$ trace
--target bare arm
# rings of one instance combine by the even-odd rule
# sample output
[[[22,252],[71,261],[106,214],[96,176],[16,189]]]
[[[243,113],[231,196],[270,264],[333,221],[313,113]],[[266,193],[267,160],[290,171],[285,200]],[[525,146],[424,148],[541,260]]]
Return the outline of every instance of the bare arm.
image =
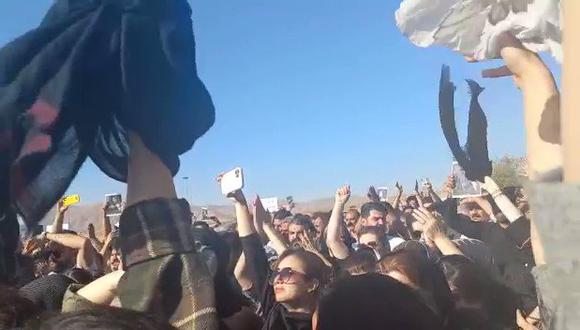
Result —
[[[501,54],[506,66],[501,68],[484,71],[484,77],[492,78],[513,75],[516,85],[522,90],[524,99],[527,152],[530,179],[534,180],[545,174],[561,168],[562,164],[562,158],[560,142],[559,106],[560,96],[553,76],[538,55],[525,49],[517,39],[508,34],[504,34],[500,42],[502,46]]]
[[[65,233],[60,233],[56,234],[50,233],[46,233],[45,238],[50,241],[54,242],[66,247],[78,250],[77,257],[77,267],[85,269],[91,269],[92,264],[96,264],[100,265],[100,261],[99,256],[97,252],[94,248],[91,242],[88,238],[82,237],[78,235]]]
[[[125,271],[115,271],[101,277],[78,290],[77,294],[90,301],[95,304],[104,305],[110,305],[111,303],[117,295],[117,288],[119,281],[123,275]]]
[[[171,172],[159,158],[145,147],[140,137],[134,133],[129,133],[130,154],[129,159],[129,165],[127,185],[127,207],[131,206],[140,202],[160,198],[173,199],[177,197]]]
[[[350,197],[350,186],[345,186],[338,189],[336,193],[334,208],[333,208],[327,228],[327,235],[326,242],[329,250],[335,258],[343,260],[349,256],[349,249],[340,237],[341,231],[342,219],[345,205]]]
[[[461,251],[457,247],[447,236],[445,225],[439,215],[436,215],[423,208],[413,211],[413,215],[417,218],[417,220],[423,223],[425,237],[434,243],[443,255],[463,255]]]
[[[434,203],[438,203],[442,201],[442,200],[439,195],[435,192],[431,183],[429,182],[428,182],[426,187],[429,195],[433,200]]]
[[[272,243],[272,247],[279,256],[287,249],[287,245],[279,234],[274,229],[271,224],[271,216],[265,209],[259,197],[257,197],[254,203],[254,223],[261,227],[268,240]]]
[[[403,187],[397,182],[395,186],[395,187],[397,190],[398,191],[395,199],[393,203],[393,208],[398,210],[401,202],[401,199],[403,195]]]
[[[523,215],[519,209],[510,201],[508,197],[504,195],[501,189],[494,180],[490,177],[485,177],[485,181],[483,187],[492,197],[499,208],[509,221],[513,222],[522,217]]]
[[[107,203],[103,204],[101,212],[101,221],[103,228],[103,237],[108,237],[108,235],[112,232],[112,228],[111,224],[110,219],[106,214],[106,211]]]
[[[62,206],[62,201],[59,201],[52,226],[49,232],[52,233],[62,233],[63,231],[63,225],[64,219],[66,212],[69,208],[67,207]]]

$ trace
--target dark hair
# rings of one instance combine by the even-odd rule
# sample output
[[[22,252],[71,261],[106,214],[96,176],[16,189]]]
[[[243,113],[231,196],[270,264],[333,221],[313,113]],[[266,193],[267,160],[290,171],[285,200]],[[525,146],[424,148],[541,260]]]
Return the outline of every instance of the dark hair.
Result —
[[[21,296],[16,289],[2,285],[0,288],[0,329],[9,329],[24,326],[27,320],[31,319],[37,316],[40,311],[33,302]]]
[[[281,208],[273,214],[273,220],[277,220],[275,219],[282,220],[288,218],[292,216],[292,213],[284,208]]]
[[[450,321],[458,327],[467,328],[482,328],[492,329],[500,325],[513,327],[515,323],[515,313],[517,305],[517,299],[514,293],[509,288],[498,282],[494,281],[490,275],[483,269],[464,256],[459,255],[443,256],[439,261],[439,265],[451,287],[456,307],[454,314]]]
[[[80,284],[86,285],[90,283],[94,280],[93,275],[88,271],[84,269],[80,268],[74,268],[67,272],[67,276],[77,283]]]
[[[352,253],[344,260],[339,262],[341,272],[340,276],[342,277],[347,275],[358,275],[362,274],[371,273],[375,271],[377,259],[375,253],[371,248],[366,247],[362,247]]]
[[[321,218],[326,226],[327,225],[328,225],[331,213],[332,212],[314,212],[312,215],[311,219],[314,220],[318,219],[316,218]]]
[[[361,215],[359,211],[355,209],[350,209],[346,211],[345,214],[354,214],[357,219],[360,218]]]
[[[421,300],[411,289],[391,278],[377,274],[366,274],[358,276],[354,276],[338,281],[329,292],[321,298],[319,303],[317,329],[322,330],[361,329],[370,330],[381,329],[408,329],[413,330],[442,329],[442,322]]]
[[[377,265],[377,270],[385,275],[391,271],[396,271],[406,276],[411,281],[412,287],[420,292],[425,302],[437,313],[443,318],[447,318],[453,308],[453,301],[451,291],[444,275],[440,269],[433,262],[428,259],[426,255],[419,250],[414,248],[408,250],[404,249],[398,250],[387,255],[380,260]]]
[[[312,279],[318,280],[320,283],[319,288],[323,288],[329,280],[329,268],[317,255],[302,248],[289,248],[282,253],[277,261],[276,266],[284,259],[290,256],[294,256],[298,258],[304,262],[305,266],[305,272],[308,277]]]
[[[58,314],[43,320],[38,328],[40,330],[72,330],[80,329],[125,330],[140,329],[145,330],[176,329],[167,323],[156,319],[154,317],[144,313],[131,310],[95,305],[90,308],[68,313]]]
[[[388,212],[387,211],[384,206],[380,203],[376,202],[369,202],[364,204],[361,208],[361,217],[364,218],[368,218],[370,215],[371,211],[375,210],[386,214]]]
[[[290,225],[297,225],[305,227],[305,230],[310,232],[314,232],[315,228],[311,218],[306,215],[301,214],[297,214],[292,217],[292,218],[290,222]]]
[[[414,201],[418,203],[418,200],[416,196],[412,195],[406,198],[406,202],[408,205],[411,201],[415,200]]]

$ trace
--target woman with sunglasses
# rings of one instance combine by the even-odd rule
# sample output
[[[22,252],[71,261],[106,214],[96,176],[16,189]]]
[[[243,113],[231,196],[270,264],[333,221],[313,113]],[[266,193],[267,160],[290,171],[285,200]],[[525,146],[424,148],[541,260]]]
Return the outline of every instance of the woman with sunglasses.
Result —
[[[285,251],[280,257],[275,269],[270,276],[270,280],[265,289],[262,304],[264,320],[264,330],[283,329],[312,329],[312,316],[315,310],[320,293],[328,277],[328,268],[320,258],[313,253],[300,248],[293,248]]]

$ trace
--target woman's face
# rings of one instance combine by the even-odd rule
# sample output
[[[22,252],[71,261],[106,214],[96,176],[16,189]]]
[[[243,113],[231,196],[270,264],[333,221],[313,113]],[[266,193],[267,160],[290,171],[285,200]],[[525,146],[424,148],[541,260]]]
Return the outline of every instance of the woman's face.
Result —
[[[314,291],[315,287],[311,280],[307,277],[305,264],[301,259],[293,255],[290,255],[281,260],[278,265],[276,274],[274,274],[273,283],[276,301],[282,303],[288,303],[299,300]]]

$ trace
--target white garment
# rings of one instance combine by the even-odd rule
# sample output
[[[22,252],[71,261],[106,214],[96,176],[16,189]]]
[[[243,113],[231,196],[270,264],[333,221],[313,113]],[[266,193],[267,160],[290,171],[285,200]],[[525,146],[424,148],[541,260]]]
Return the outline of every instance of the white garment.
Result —
[[[563,54],[561,43],[563,20],[561,19],[560,0],[403,0],[395,15],[397,24],[402,33],[410,39],[416,46],[425,47],[436,45],[447,47],[478,60],[494,59],[499,57],[498,36],[505,32],[510,32],[530,50],[536,52],[548,51],[559,61],[562,62]]]

